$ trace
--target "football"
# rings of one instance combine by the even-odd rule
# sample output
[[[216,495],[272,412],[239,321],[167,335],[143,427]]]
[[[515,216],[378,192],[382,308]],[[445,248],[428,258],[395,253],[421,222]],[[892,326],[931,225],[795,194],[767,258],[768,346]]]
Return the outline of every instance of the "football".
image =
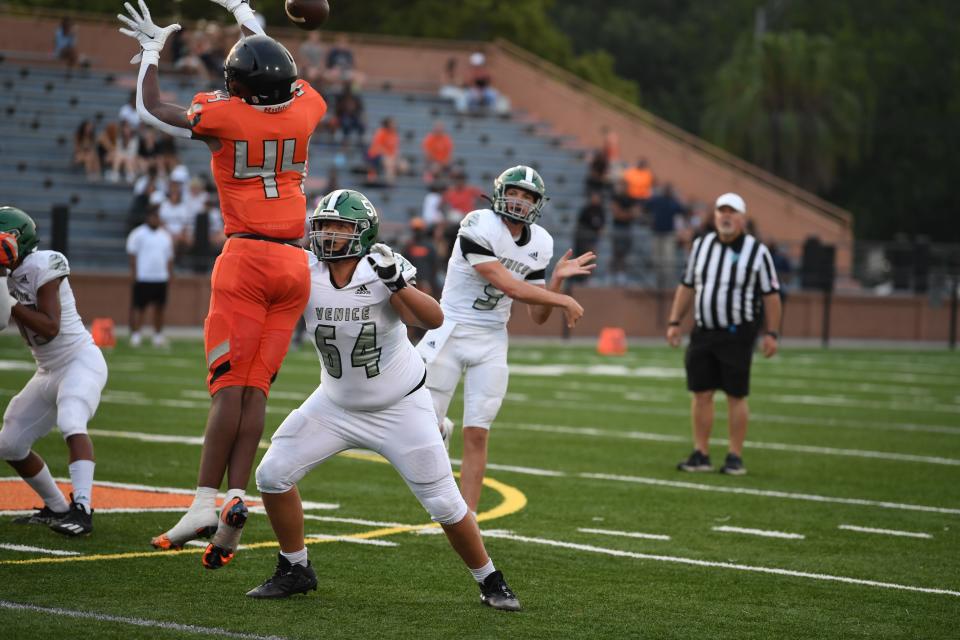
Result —
[[[327,19],[329,15],[329,5],[327,0],[285,0],[285,10],[288,17],[297,27],[307,30],[311,30],[319,28]]]

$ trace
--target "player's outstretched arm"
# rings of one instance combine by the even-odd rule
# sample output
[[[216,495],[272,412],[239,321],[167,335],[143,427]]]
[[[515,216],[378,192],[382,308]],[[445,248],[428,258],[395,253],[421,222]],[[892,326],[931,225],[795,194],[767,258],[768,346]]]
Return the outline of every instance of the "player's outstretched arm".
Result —
[[[495,287],[514,300],[524,302],[533,305],[542,305],[561,308],[564,314],[567,326],[573,328],[583,314],[583,307],[571,296],[548,290],[540,286],[534,285],[524,281],[516,280],[500,262],[495,260],[491,260],[473,265],[477,272]]]
[[[568,249],[560,259],[555,266],[547,289],[554,292],[559,292],[565,280],[571,277],[588,275],[596,268],[594,252],[590,251],[572,259],[572,249]],[[544,324],[550,317],[553,307],[546,305],[530,305],[527,310],[531,318],[536,324]]]
[[[223,7],[232,13],[245,35],[266,35],[256,18],[255,13],[248,3],[248,0],[210,0],[214,3]]]
[[[129,15],[118,14],[118,19],[129,28],[119,28],[121,33],[137,40],[142,50],[131,59],[131,63],[140,63],[140,68],[137,81],[137,91],[136,100],[138,113],[144,122],[172,136],[191,139],[192,135],[186,115],[186,109],[179,106],[161,102],[158,75],[159,57],[167,37],[181,28],[179,24],[172,24],[162,28],[154,24],[148,8],[144,0],[139,0],[139,12],[128,3],[123,4]]]
[[[46,340],[51,340],[57,336],[60,330],[61,310],[59,291],[59,286],[64,277],[59,277],[41,286],[37,292],[37,301],[36,310],[19,303],[13,307],[11,316],[22,326],[30,330]]]

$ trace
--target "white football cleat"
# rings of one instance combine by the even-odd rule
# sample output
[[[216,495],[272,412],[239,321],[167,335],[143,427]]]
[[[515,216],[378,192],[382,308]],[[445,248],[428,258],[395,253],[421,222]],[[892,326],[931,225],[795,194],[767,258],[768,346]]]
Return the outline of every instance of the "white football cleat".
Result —
[[[445,417],[440,425],[440,430],[444,445],[447,451],[449,452],[452,435],[454,431],[455,425],[448,417]]]

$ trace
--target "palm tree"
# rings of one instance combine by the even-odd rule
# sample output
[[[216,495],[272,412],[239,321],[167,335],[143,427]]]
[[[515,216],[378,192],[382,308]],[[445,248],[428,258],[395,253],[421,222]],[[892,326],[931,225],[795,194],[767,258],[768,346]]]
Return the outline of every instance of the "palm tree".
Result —
[[[827,36],[810,36],[800,30],[784,33],[768,33],[755,40],[741,40],[730,60],[719,70],[709,94],[709,103],[703,117],[703,133],[712,142],[806,189],[823,192],[833,184],[840,164],[855,166],[866,143],[870,93],[860,56],[844,52]]]

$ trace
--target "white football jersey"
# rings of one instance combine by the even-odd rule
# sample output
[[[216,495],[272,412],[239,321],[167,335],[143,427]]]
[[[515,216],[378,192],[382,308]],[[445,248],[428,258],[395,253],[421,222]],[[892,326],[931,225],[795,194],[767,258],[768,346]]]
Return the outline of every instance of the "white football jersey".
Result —
[[[472,265],[468,255],[477,263],[495,258],[517,279],[540,285],[545,282],[545,272],[553,253],[553,239],[547,231],[535,223],[524,227],[520,239],[514,240],[509,229],[497,213],[489,209],[472,211],[462,221],[448,264],[441,300],[445,318],[468,325],[499,327],[505,326],[510,316],[512,300],[480,275]]]
[[[20,330],[29,347],[40,369],[48,370],[57,368],[68,362],[81,346],[94,344],[91,336],[84,326],[76,308],[75,298],[67,278],[70,272],[66,256],[51,250],[40,250],[29,254],[7,279],[9,292],[21,304],[36,308],[38,290],[45,284],[62,277],[59,287],[59,295],[61,310],[60,328],[57,336],[48,341],[27,328],[20,325]]]
[[[425,364],[408,339],[406,327],[390,303],[391,292],[376,274],[365,258],[360,260],[350,282],[342,288],[334,287],[327,265],[308,252],[311,272],[311,290],[309,302],[304,313],[307,329],[313,337],[322,365],[320,389],[337,405],[352,410],[378,410],[392,406],[413,390],[425,379]],[[410,283],[416,276],[416,269],[399,254],[395,254],[405,280]]]

